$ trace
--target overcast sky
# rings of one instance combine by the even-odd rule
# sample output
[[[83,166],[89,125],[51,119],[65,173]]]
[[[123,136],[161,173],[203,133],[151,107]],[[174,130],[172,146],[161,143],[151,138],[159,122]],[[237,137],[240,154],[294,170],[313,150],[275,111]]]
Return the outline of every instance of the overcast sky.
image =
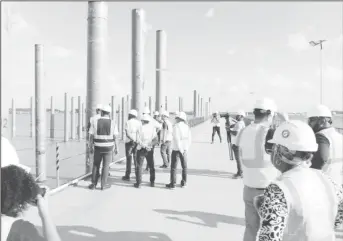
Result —
[[[131,10],[135,8],[143,8],[146,12],[148,30],[146,42],[145,63],[146,96],[155,94],[155,54],[156,30],[163,29],[167,34],[168,74],[167,85],[170,111],[177,108],[177,96],[184,96],[184,107],[190,110],[192,106],[193,90],[197,89],[204,98],[212,97],[214,108],[218,110],[236,110],[240,107],[250,111],[256,98],[267,96],[274,98],[280,110],[289,111],[304,111],[319,102],[320,64],[320,49],[309,45],[310,40],[326,39],[323,56],[324,103],[333,109],[342,110],[342,3],[294,2],[235,3],[231,2],[156,3],[127,3],[114,2],[108,3],[109,9],[108,27],[109,39],[109,69],[101,87],[103,94],[102,102],[109,101],[111,95],[122,96],[131,92]],[[1,82],[2,113],[6,112],[10,106],[11,98],[15,98],[18,107],[28,107],[30,97],[34,92],[34,44],[40,43],[45,45],[45,69],[44,91],[47,108],[51,94],[55,97],[57,108],[63,108],[64,91],[74,96],[81,95],[84,101],[86,92],[87,42],[87,2],[60,2],[56,3],[42,2],[2,2],[2,47],[1,51],[2,63]]]

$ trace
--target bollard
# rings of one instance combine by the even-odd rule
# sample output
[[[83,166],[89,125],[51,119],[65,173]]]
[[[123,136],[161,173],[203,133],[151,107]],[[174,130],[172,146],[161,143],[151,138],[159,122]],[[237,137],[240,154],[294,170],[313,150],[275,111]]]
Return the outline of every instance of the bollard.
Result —
[[[60,144],[56,143],[56,176],[57,186],[58,188],[60,183],[59,182],[59,145]]]

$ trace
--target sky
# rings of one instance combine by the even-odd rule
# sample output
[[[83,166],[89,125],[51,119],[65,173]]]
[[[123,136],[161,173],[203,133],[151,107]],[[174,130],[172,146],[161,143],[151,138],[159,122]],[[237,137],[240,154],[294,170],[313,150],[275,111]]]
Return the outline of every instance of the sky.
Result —
[[[342,61],[342,17],[343,3],[337,2],[191,2],[146,2],[108,2],[108,70],[101,84],[102,102],[109,103],[112,94],[116,96],[116,105],[120,98],[131,93],[131,11],[135,8],[143,8],[146,13],[146,40],[144,61],[145,101],[150,96],[155,96],[156,31],[162,29],[167,33],[167,68],[166,85],[169,111],[178,108],[178,97],[183,96],[185,110],[193,110],[193,90],[197,90],[206,101],[210,96],[212,101],[212,110],[227,111],[235,111],[239,109],[250,111],[258,98],[267,97],[274,99],[280,111],[305,112],[320,101],[320,65],[323,70],[323,88],[324,104],[334,110],[343,110]],[[86,97],[87,69],[87,2],[2,2],[1,51],[1,101],[2,117],[6,116],[13,97],[17,107],[29,107],[30,97],[34,95],[34,44],[44,44],[44,54],[45,76],[43,87],[45,104],[49,109],[49,97],[54,96],[56,108],[63,109],[64,93],[68,92],[69,96],[81,96],[83,103]],[[324,49],[310,46],[308,41],[325,39]],[[322,51],[322,66],[319,62]]]

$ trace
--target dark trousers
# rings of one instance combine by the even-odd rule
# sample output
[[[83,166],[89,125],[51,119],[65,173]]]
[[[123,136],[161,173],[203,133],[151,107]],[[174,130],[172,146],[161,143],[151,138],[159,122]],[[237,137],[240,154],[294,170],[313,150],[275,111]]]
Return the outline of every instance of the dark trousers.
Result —
[[[136,182],[137,184],[141,184],[142,180],[142,170],[144,161],[146,158],[150,172],[150,182],[153,183],[155,182],[155,174],[154,161],[152,157],[153,156],[151,151],[147,151],[146,149],[141,149],[137,151],[137,164],[135,169],[136,177]]]
[[[188,154],[184,155],[179,151],[174,151],[173,149],[171,157],[171,184],[174,184],[175,186],[176,180],[176,170],[178,163],[179,159],[180,160],[182,169],[182,181],[187,182],[187,155]]]
[[[167,141],[161,145],[161,150],[160,148],[162,159],[163,159],[163,163],[165,166],[169,166],[170,162],[171,154],[171,141]]]
[[[125,176],[128,177],[130,177],[132,164],[132,156],[130,155],[133,155],[134,162],[135,168],[137,165],[136,166],[137,160],[137,145],[135,143],[131,142],[127,143],[125,143],[125,147],[126,161],[126,172]]]
[[[217,132],[219,137],[220,141],[222,140],[220,132],[220,127],[219,126],[215,126],[213,127],[212,136],[212,143],[214,141],[214,137],[216,132]]]
[[[232,146],[232,148],[234,153],[237,166],[237,174],[241,174],[243,173],[242,168],[242,164],[240,159],[238,145],[237,147],[234,143]]]
[[[101,163],[102,161],[102,166],[101,183],[101,187],[104,187],[105,184],[107,184],[107,180],[109,172],[109,165],[112,161],[113,156],[113,152],[100,152],[99,150],[95,149],[94,152],[94,159],[92,171],[92,183],[96,186],[98,182],[100,175],[99,171]]]
[[[233,153],[231,139],[231,135],[230,131],[227,130],[226,133],[227,131],[227,139],[229,151],[229,154],[230,160],[233,160]]]
[[[226,131],[227,133],[227,142],[230,143],[231,143],[231,132],[230,131]]]
[[[154,152],[155,146],[153,146],[149,152],[148,150],[148,155],[152,160],[153,164],[154,162]],[[149,168],[149,164],[147,160],[146,168],[148,171]]]

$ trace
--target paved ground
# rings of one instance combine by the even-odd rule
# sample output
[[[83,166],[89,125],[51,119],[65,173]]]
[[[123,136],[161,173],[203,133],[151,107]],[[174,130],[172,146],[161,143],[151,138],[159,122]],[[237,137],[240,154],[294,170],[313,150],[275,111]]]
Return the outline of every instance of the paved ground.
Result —
[[[63,241],[112,241],[116,240],[125,241],[188,241],[192,240],[203,241],[213,240],[218,241],[242,241],[244,226],[244,208],[242,198],[242,180],[230,179],[236,170],[234,161],[229,161],[227,145],[216,140],[215,144],[210,145],[211,131],[211,125],[207,122],[192,129],[193,137],[193,143],[189,155],[189,177],[187,189],[178,188],[174,190],[165,190],[164,185],[169,182],[169,171],[157,168],[156,188],[151,188],[148,184],[149,176],[146,172],[143,178],[145,183],[141,189],[133,189],[133,181],[130,183],[122,182],[120,178],[124,173],[124,164],[114,165],[111,171],[111,189],[104,191],[97,190],[91,191],[87,189],[88,182],[84,181],[80,183],[78,187],[71,187],[49,198],[50,209]],[[25,217],[40,227],[41,223],[34,208],[25,213]],[[161,165],[161,159],[157,149],[155,157],[157,167]],[[180,180],[180,173],[177,179]]]

